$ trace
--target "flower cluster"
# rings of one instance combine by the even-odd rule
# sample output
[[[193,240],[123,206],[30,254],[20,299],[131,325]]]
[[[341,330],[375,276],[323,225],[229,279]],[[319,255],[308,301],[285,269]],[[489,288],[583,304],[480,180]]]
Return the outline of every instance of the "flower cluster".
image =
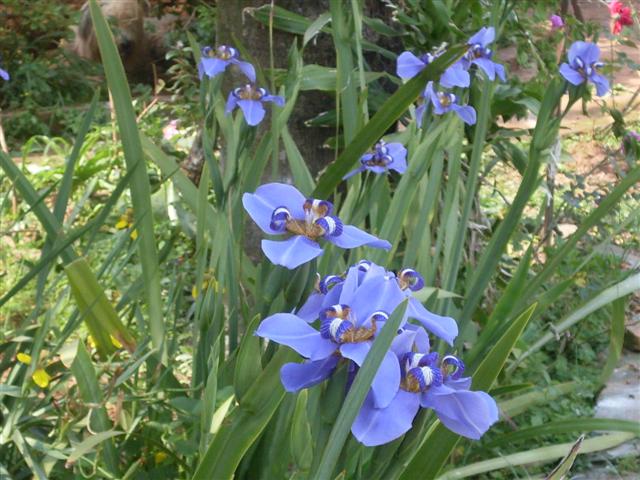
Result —
[[[258,125],[263,119],[266,113],[263,104],[268,101],[279,106],[284,106],[284,98],[276,95],[270,95],[267,90],[256,86],[256,76],[255,69],[251,63],[241,60],[238,51],[233,47],[222,45],[214,49],[208,46],[202,47],[202,53],[198,68],[199,75],[201,79],[205,76],[213,78],[222,73],[231,65],[237,66],[248,79],[249,83],[241,87],[236,88],[231,91],[228,97],[224,114],[230,114],[236,107],[240,108],[248,125],[253,126]]]
[[[629,6],[625,6],[622,1],[614,0],[608,5],[612,20],[611,30],[614,35],[617,35],[621,33],[624,26],[629,26],[633,24],[633,20],[631,8]]]
[[[504,82],[506,78],[504,67],[492,60],[493,52],[489,46],[495,39],[495,29],[491,27],[484,27],[467,41],[468,49],[462,58],[447,69],[439,79],[439,86],[449,90],[455,87],[466,88],[470,85],[469,70],[474,66],[483,71],[487,78],[491,81],[498,77]],[[441,115],[451,111],[455,112],[466,124],[473,125],[476,121],[476,113],[472,106],[458,104],[458,97],[454,94],[445,90],[436,90],[432,81],[426,87],[422,96],[424,102],[416,110],[417,124],[420,128],[426,107],[428,101],[432,104],[434,114]],[[398,57],[397,66],[397,73],[400,78],[409,79],[415,76],[438,56],[428,53],[418,57],[410,52],[404,52]]]
[[[498,418],[496,403],[486,393],[470,391],[470,379],[462,377],[465,365],[457,358],[449,354],[440,360],[437,353],[429,353],[429,332],[451,344],[459,332],[455,320],[429,312],[411,293],[424,288],[424,279],[414,270],[407,267],[396,274],[368,261],[361,261],[340,275],[329,275],[318,280],[315,291],[296,313],[278,313],[263,320],[256,331],[256,335],[292,348],[306,359],[303,363],[286,363],[281,370],[281,381],[286,391],[293,392],[319,384],[331,376],[341,364],[345,365],[351,379],[362,365],[377,335],[398,305],[408,298],[407,309],[390,349],[385,355],[373,380],[370,391],[352,427],[353,435],[365,445],[372,446],[390,442],[408,431],[420,407],[433,409],[444,424],[453,431],[469,438],[478,439]]]

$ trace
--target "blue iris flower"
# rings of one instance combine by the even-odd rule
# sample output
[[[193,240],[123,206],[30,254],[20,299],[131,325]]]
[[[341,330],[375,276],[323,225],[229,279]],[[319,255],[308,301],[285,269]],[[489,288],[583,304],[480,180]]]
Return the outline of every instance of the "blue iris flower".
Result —
[[[255,333],[259,336],[291,348],[307,359],[304,363],[287,363],[281,369],[281,381],[286,391],[293,392],[316,385],[331,376],[342,359],[348,361],[350,367],[358,368],[362,365],[377,335],[388,319],[389,315],[404,299],[395,281],[378,276],[371,276],[359,285],[357,279],[359,273],[357,269],[351,269],[345,280],[336,304],[317,310],[313,317],[320,320],[320,331],[316,330],[304,319],[295,314],[283,313],[272,315],[262,321]],[[390,404],[400,386],[401,372],[398,358],[391,349],[385,355],[372,383],[370,401],[380,409]]]
[[[265,88],[258,88],[251,84],[246,85],[235,89],[230,92],[226,105],[225,114],[229,114],[238,106],[239,106],[248,125],[253,126],[258,125],[263,119],[266,113],[263,104],[266,102],[271,102],[281,107],[284,106],[284,98],[276,95],[270,95]]]
[[[466,105],[459,105],[455,94],[439,91],[435,91],[433,87],[433,82],[429,82],[425,90],[423,95],[425,102],[416,109],[416,116],[418,127],[421,127],[422,121],[426,107],[426,102],[429,101],[433,104],[433,112],[437,115],[441,115],[453,110],[466,124],[473,125],[476,121],[476,113],[473,107]]]
[[[406,159],[407,151],[405,147],[400,143],[391,143],[387,144],[384,140],[380,140],[375,146],[372,152],[364,154],[360,159],[361,166],[344,176],[343,180],[350,178],[356,174],[367,170],[377,174],[385,173],[389,170],[394,170],[401,174],[405,172],[407,167]]]
[[[419,300],[413,297],[413,293],[421,290],[424,286],[424,281],[421,275],[412,268],[404,268],[396,274],[386,270],[382,267],[371,262],[364,260],[349,268],[345,274],[337,275],[329,275],[319,280],[315,290],[295,315],[309,322],[313,322],[317,317],[317,312],[331,305],[339,303],[343,290],[353,290],[362,285],[367,285],[367,289],[370,293],[370,302],[375,310],[381,310],[392,311],[395,306],[389,299],[399,302],[408,297],[408,305],[402,323],[404,330],[419,330],[423,328],[452,345],[458,333],[457,323],[453,318],[437,315],[426,309]],[[409,319],[415,320],[417,324],[408,323]]]
[[[240,70],[247,76],[251,82],[256,82],[256,77],[255,70],[252,64],[248,62],[240,60],[238,51],[234,48],[226,45],[221,45],[214,49],[208,46],[202,47],[202,52],[201,59],[198,65],[199,76],[201,80],[205,74],[212,78],[225,71],[228,66],[233,65],[237,65]]]
[[[399,77],[405,80],[412,78],[419,73],[438,56],[428,53],[418,57],[411,52],[405,51],[397,58],[397,68],[396,72]],[[461,63],[457,62],[445,70],[440,79],[439,83],[443,86],[449,88],[458,87],[467,88],[470,84],[470,76]]]
[[[371,391],[367,396],[351,429],[357,440],[367,446],[377,446],[393,441],[407,432],[412,426],[413,421],[420,408],[431,408],[446,427],[457,434],[472,439],[479,439],[499,417],[498,409],[495,400],[483,391],[470,391],[471,378],[462,376],[465,366],[456,356],[448,355],[440,359],[436,352],[428,353],[428,349],[421,349],[416,339],[419,332],[404,331],[397,336],[391,350],[397,355],[401,369],[401,379],[400,386],[391,402],[385,408],[377,406]],[[395,382],[389,388],[395,388]]]
[[[489,80],[493,81],[496,75],[503,81],[507,80],[503,66],[497,63],[492,61],[493,54],[492,50],[487,46],[495,40],[495,29],[492,27],[484,27],[470,38],[467,43],[470,46],[468,50],[460,61],[461,64],[466,71],[473,65],[476,65],[484,71]]]
[[[604,64],[599,61],[600,53],[599,47],[595,44],[589,42],[577,41],[572,44],[568,52],[568,57],[569,63],[563,63],[559,69],[562,76],[570,83],[576,86],[580,85],[586,81],[592,82],[596,87],[597,96],[604,96],[609,90],[609,83],[606,77],[597,72]]]
[[[323,250],[317,241],[323,239],[345,249],[367,246],[389,250],[392,246],[388,241],[382,240],[351,225],[346,225],[336,216],[332,215],[333,205],[327,201],[307,198],[293,186],[280,183],[271,183],[259,186],[255,193],[245,193],[242,198],[243,206],[257,225],[266,233],[273,235],[292,234],[285,241],[262,240],[262,250],[272,263],[292,269],[321,255]]]

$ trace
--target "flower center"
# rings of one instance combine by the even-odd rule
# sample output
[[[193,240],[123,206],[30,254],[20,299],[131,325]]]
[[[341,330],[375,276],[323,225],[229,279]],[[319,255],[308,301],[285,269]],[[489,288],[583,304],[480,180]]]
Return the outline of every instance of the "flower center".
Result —
[[[237,50],[235,48],[223,45],[217,47],[215,54],[216,57],[222,60],[228,60],[232,58],[236,58],[238,54]]]
[[[303,209],[305,213],[305,219],[294,219],[287,207],[278,207],[273,211],[270,225],[272,229],[281,232],[289,232],[295,235],[300,235],[313,240],[323,236],[330,236],[335,237],[341,235],[343,230],[343,225],[341,220],[337,217],[328,215],[332,212],[332,204],[326,201],[314,199],[307,199],[303,205]]]
[[[480,58],[485,58],[490,59],[493,53],[491,49],[483,46],[479,44],[473,44],[466,54],[467,59],[471,61]]]
[[[414,270],[409,268],[405,268],[399,272],[398,277],[397,276],[399,285],[402,290],[408,289],[412,291],[418,291],[424,287],[424,279],[419,273]]]
[[[380,141],[375,145],[372,158],[365,160],[361,160],[361,164],[368,166],[375,166],[386,167],[393,162],[393,157],[388,153],[388,149],[384,141]]]
[[[319,315],[321,323],[321,327],[320,331],[323,338],[329,339],[339,344],[348,343],[361,343],[373,338],[377,330],[377,321],[387,321],[388,315],[384,312],[380,311],[373,313],[369,319],[370,327],[363,326],[356,328],[352,318],[352,311],[348,305],[341,304],[337,304],[322,310]]]
[[[456,97],[454,94],[450,93],[441,92],[437,92],[437,96],[439,102],[443,108],[447,108],[448,107],[456,101]]]
[[[243,87],[240,87],[233,90],[233,94],[238,98],[244,100],[254,100],[258,101],[262,99],[267,93],[264,88],[258,88],[254,85],[248,84]]]
[[[431,385],[438,386],[442,384],[442,375],[439,369],[428,366],[421,367],[416,367],[409,370],[401,383],[401,389],[414,393],[425,392]]]

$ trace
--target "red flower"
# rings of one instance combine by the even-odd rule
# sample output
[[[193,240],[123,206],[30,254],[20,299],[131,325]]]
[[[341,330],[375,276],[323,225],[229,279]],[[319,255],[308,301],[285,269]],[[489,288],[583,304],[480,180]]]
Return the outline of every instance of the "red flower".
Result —
[[[631,13],[631,7],[625,6],[621,1],[613,0],[609,5],[609,10],[613,20],[612,27],[612,33],[615,35],[619,34],[624,26],[628,26],[633,24],[633,19]]]

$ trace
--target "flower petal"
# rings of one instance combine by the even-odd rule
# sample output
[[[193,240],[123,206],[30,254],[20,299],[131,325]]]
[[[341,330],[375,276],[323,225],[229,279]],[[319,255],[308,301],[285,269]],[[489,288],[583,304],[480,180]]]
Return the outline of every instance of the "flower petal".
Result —
[[[447,395],[435,395],[430,391],[423,394],[421,403],[423,407],[432,408],[436,413],[441,422],[449,429],[458,434],[471,439],[479,439],[499,417],[498,409],[495,400],[485,392],[457,390]]]
[[[362,172],[365,170],[365,166],[360,166],[360,167],[353,170],[342,177],[342,180],[346,180],[357,174]]]
[[[468,72],[466,71],[461,63],[457,62],[446,70],[445,71],[440,78],[440,85],[447,88],[459,87],[464,88],[468,87],[470,84],[470,77]]]
[[[350,305],[357,316],[357,321],[356,326],[361,326],[375,311],[383,311],[391,315],[397,306],[404,300],[405,296],[398,285],[397,280],[393,276],[381,275],[377,275],[374,277],[368,276],[361,284],[353,296]]]
[[[216,58],[201,57],[202,70],[208,77],[212,78],[225,71],[226,67],[229,65],[229,61]]]
[[[280,107],[284,107],[285,103],[285,99],[281,96],[275,95],[266,95],[260,99],[264,102],[270,102],[274,103]]]
[[[305,237],[296,235],[286,240],[282,241],[261,240],[262,249],[266,256],[273,264],[283,266],[289,269],[293,269],[323,254],[323,249],[315,242]]]
[[[426,63],[410,52],[406,51],[399,55],[397,61],[397,67],[396,72],[399,77],[406,80],[412,78],[421,72],[426,67]]]
[[[560,66],[559,70],[561,74],[567,81],[573,85],[577,86],[581,84],[585,81],[584,77],[576,70],[574,70],[568,63],[564,63]]]
[[[254,334],[291,348],[301,355],[311,360],[319,360],[324,359],[333,354],[337,347],[333,342],[322,337],[320,333],[300,318],[295,315],[286,313],[278,313],[270,316],[263,320]]]
[[[399,389],[401,376],[400,367],[397,356],[392,351],[387,351],[376,373],[371,386],[375,408],[384,408],[390,404]],[[351,360],[361,367],[371,347],[370,342],[363,342],[361,343],[345,343],[340,346],[340,351],[342,356]]]
[[[415,111],[416,119],[416,123],[418,128],[421,128],[422,123],[426,108],[426,103],[423,103],[417,107]]]
[[[578,56],[587,66],[598,61],[600,57],[600,48],[595,44],[590,42],[576,41],[569,47],[568,55],[569,63],[575,66],[574,62]]]
[[[385,408],[380,409],[375,407],[372,393],[368,395],[352,426],[351,430],[356,439],[366,446],[376,446],[390,442],[400,437],[410,429],[413,421],[419,409],[419,394],[399,390],[391,403]]]
[[[269,183],[261,186],[256,189],[255,193],[245,193],[242,198],[243,205],[245,209],[254,221],[265,233],[272,234],[280,234],[281,232],[274,230],[270,227],[272,212],[279,207],[286,207],[295,219],[304,219],[305,215],[303,208],[304,203],[306,199],[296,188],[291,185],[280,183]]]
[[[466,105],[463,106],[455,104],[451,104],[451,108],[466,124],[470,125],[474,125],[476,122],[476,112],[474,108],[470,106]]]
[[[243,112],[246,121],[248,125],[252,126],[256,126],[262,121],[264,117],[266,112],[261,102],[256,100],[248,100],[242,99],[237,101],[238,104]]]
[[[602,75],[597,73],[593,73],[588,79],[596,86],[596,92],[598,96],[604,96],[609,90],[609,82],[606,77]]]
[[[308,322],[314,322],[318,317],[318,313],[322,310],[325,297],[322,293],[313,292],[306,301],[296,313],[296,315]]]
[[[496,75],[494,62],[486,58],[476,58],[471,63],[476,65],[484,71],[487,77],[490,81],[494,81]]]
[[[234,58],[231,62],[238,66],[238,67],[249,80],[254,84],[256,80],[256,75],[255,70],[252,64],[248,62],[239,60]]]
[[[7,71],[0,68],[0,77],[4,79],[5,81],[9,81],[10,80],[10,76],[8,72]]]
[[[387,250],[391,249],[391,244],[387,240],[382,240],[351,225],[344,225],[343,230],[341,235],[333,237],[326,237],[327,240],[342,248],[349,249],[359,247],[364,245],[376,248],[381,248]]]
[[[283,366],[280,371],[281,381],[286,391],[291,392],[296,392],[302,389],[309,388],[323,381],[331,375],[337,366],[340,357],[336,355],[331,355],[324,359],[315,361],[309,361],[302,363],[288,363]]]
[[[414,319],[418,321],[423,325],[425,329],[441,338],[451,345],[458,334],[458,327],[456,322],[453,318],[441,316],[433,313],[428,310],[416,299],[411,297],[404,317]]]
[[[225,114],[227,115],[229,114],[236,108],[238,101],[237,97],[232,93],[234,92],[230,92],[226,103],[225,110]]]
[[[493,42],[495,38],[495,29],[492,27],[483,27],[475,34],[468,40],[467,44],[471,45],[478,44],[484,47]]]

